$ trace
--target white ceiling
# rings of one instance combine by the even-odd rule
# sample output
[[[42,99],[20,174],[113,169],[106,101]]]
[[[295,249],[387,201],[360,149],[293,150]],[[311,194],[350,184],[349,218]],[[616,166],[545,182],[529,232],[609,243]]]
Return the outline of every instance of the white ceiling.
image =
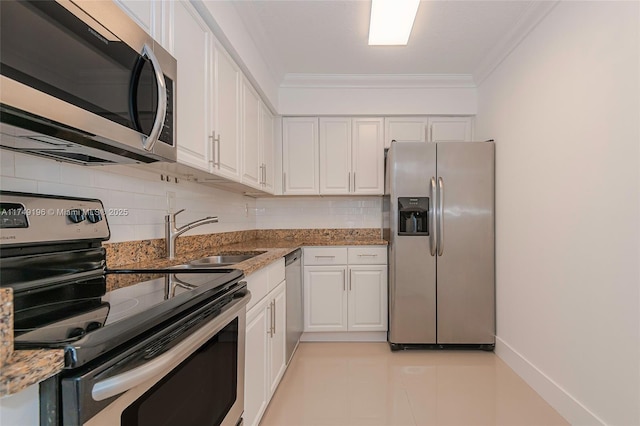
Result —
[[[369,0],[244,0],[232,2],[256,46],[260,50],[276,81],[283,82],[287,75],[296,74],[360,75],[381,74],[417,74],[421,75],[466,74],[477,78],[501,56],[501,50],[508,48],[515,36],[527,29],[542,2],[530,0],[492,1],[421,1],[408,46],[367,46],[370,5]]]

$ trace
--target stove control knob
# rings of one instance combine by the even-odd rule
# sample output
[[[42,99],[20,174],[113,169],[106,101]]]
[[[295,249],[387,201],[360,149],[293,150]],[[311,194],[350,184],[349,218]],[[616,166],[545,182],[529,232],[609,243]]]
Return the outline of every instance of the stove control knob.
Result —
[[[89,210],[87,214],[87,218],[89,222],[94,223],[100,222],[103,218],[102,215],[99,210],[95,209],[96,210]]]
[[[75,327],[68,331],[67,336],[67,338],[75,338],[83,336],[86,333],[84,329],[80,327]]]
[[[90,332],[100,328],[102,325],[101,323],[96,321],[91,321],[93,322],[89,322],[86,326],[86,332]]]
[[[85,220],[85,216],[82,210],[80,209],[71,209],[67,214],[67,215],[69,219],[72,223],[79,223]]]

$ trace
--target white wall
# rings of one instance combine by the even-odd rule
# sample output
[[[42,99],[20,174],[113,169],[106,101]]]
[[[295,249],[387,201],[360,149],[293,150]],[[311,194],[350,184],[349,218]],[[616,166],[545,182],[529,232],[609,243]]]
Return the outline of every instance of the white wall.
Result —
[[[164,238],[164,217],[170,209],[167,193],[175,193],[175,204],[171,210],[187,209],[178,218],[178,225],[207,216],[219,216],[219,223],[204,225],[190,231],[185,235],[191,235],[255,229],[255,199],[238,194],[184,181],[177,184],[160,181],[160,172],[155,172],[135,166],[116,166],[94,167],[78,166],[0,149],[0,189],[4,190],[96,198],[101,199],[106,209],[127,209],[128,215],[108,217],[111,233],[111,242]]]
[[[640,425],[639,230],[640,101],[639,32],[640,11],[638,2],[604,2],[561,2],[480,86],[476,132],[478,139],[495,138],[497,149],[497,352],[573,424]]]
[[[477,108],[477,90],[473,87],[448,88],[406,87],[304,87],[281,87],[279,94],[279,114],[285,115],[423,115],[432,114],[475,115]]]
[[[291,198],[283,197],[258,199],[256,203],[256,229],[286,229],[299,228],[303,229],[318,228],[382,228],[382,198],[373,196],[360,197],[297,197]]]

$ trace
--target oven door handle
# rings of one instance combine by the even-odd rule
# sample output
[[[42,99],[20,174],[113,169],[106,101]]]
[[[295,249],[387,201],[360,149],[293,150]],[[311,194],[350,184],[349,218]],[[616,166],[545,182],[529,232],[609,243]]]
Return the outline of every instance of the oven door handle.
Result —
[[[150,379],[163,376],[174,368],[233,320],[245,308],[251,297],[250,292],[226,306],[221,313],[172,349],[141,366],[98,382],[93,385],[91,393],[92,397],[95,401],[101,401],[120,394],[141,384]]]

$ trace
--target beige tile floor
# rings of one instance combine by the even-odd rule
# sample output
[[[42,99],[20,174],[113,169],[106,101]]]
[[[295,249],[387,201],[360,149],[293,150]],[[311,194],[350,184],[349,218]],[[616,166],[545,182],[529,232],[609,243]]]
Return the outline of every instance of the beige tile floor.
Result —
[[[500,359],[494,353],[478,351],[409,351],[392,353],[386,343],[301,343],[261,422],[262,426],[345,425],[466,425],[564,425],[569,424]]]

